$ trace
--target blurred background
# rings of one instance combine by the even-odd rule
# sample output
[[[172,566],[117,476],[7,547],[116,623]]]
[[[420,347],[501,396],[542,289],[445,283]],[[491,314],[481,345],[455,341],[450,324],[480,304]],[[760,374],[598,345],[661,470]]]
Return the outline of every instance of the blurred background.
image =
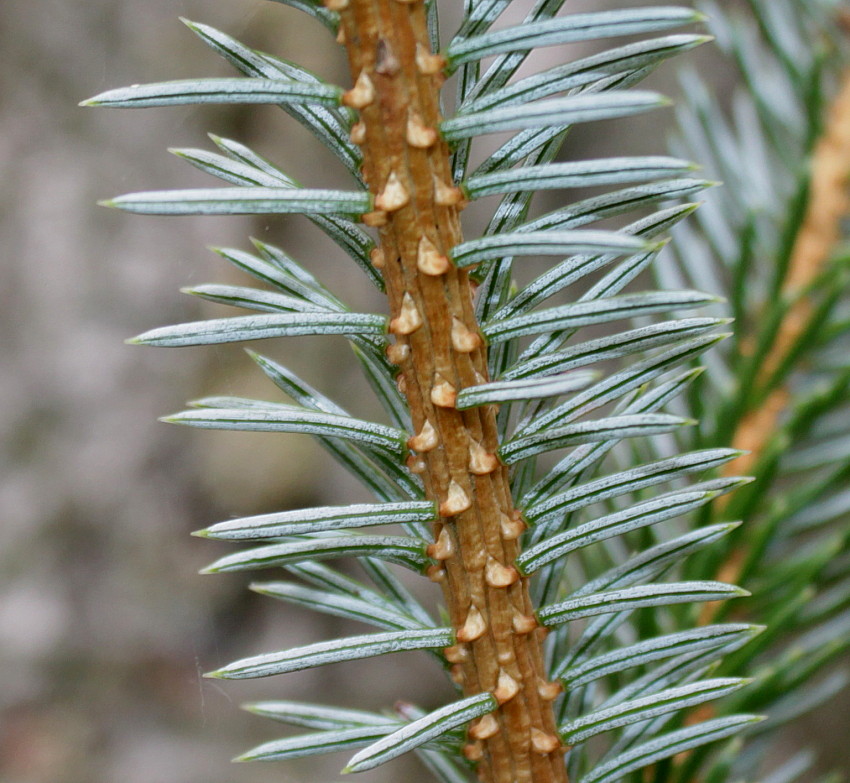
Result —
[[[378,709],[401,697],[433,707],[442,699],[419,655],[409,654],[251,683],[215,683],[200,674],[237,658],[328,637],[336,622],[277,604],[246,591],[248,576],[199,576],[196,571],[229,549],[189,536],[189,532],[228,518],[306,505],[346,503],[366,496],[306,438],[194,431],[158,423],[155,418],[181,409],[185,400],[213,393],[276,398],[272,389],[239,347],[157,350],[124,345],[124,339],[154,326],[229,313],[179,294],[179,287],[206,282],[245,282],[205,245],[249,247],[249,235],[283,245],[359,309],[384,309],[353,266],[300,219],[141,218],[95,207],[95,200],[130,191],[208,185],[211,181],[166,152],[166,147],[211,147],[206,131],[243,141],[312,186],[347,186],[340,167],[295,123],[273,107],[171,108],[140,112],[80,109],[77,102],[107,88],[138,82],[234,73],[177,20],[178,14],[212,25],[346,85],[343,56],[323,28],[289,8],[259,0],[41,0],[4,0],[0,9],[0,372],[0,510],[0,783],[204,783],[333,780],[342,764],[340,755],[279,765],[230,766],[232,755],[283,733],[275,725],[239,711],[238,703],[255,698],[304,698]],[[377,415],[342,341],[301,339],[260,347],[360,415]],[[847,764],[846,747],[835,741],[846,733],[850,712],[846,702],[809,720],[809,733],[826,745],[830,763]],[[633,125],[630,145],[658,151],[659,130],[673,118],[658,113]],[[402,761],[359,777],[364,783],[417,776],[419,767]],[[572,143],[622,151],[623,141],[586,131]],[[661,74],[655,86],[674,91],[669,70]],[[613,6],[576,0],[576,7]]]

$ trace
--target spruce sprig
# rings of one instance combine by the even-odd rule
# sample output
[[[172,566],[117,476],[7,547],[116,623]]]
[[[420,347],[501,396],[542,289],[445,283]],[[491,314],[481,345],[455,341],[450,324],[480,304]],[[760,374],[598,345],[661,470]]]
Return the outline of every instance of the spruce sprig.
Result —
[[[311,190],[239,142],[212,136],[216,150],[174,149],[177,155],[227,187],[129,194],[104,203],[147,214],[302,214],[316,224],[388,299],[388,315],[354,312],[304,264],[269,244],[216,251],[263,287],[204,285],[188,293],[260,313],[153,329],[132,342],[170,347],[309,335],[344,336],[384,409],[385,421],[364,421],[270,358],[250,356],[290,402],[211,397],[166,420],[198,427],[310,434],[374,494],[375,503],[280,511],[214,524],[201,536],[249,542],[252,547],[219,559],[207,571],[282,568],[287,580],[253,585],[261,594],[378,627],[372,632],[239,660],[209,675],[223,679],[260,677],[406,650],[425,650],[457,687],[457,700],[428,713],[408,703],[384,714],[287,701],[246,705],[251,712],[311,731],[248,750],[238,760],[276,760],[355,749],[344,772],[367,770],[412,750],[443,783],[466,781],[472,768],[487,783],[754,780],[767,728],[832,694],[840,678],[812,687],[808,679],[845,648],[849,590],[838,521],[850,505],[840,487],[850,455],[841,422],[849,377],[840,356],[848,319],[837,291],[847,265],[831,256],[800,274],[797,254],[818,189],[799,161],[830,134],[819,125],[842,57],[831,30],[831,3],[752,0],[750,26],[706,2],[716,36],[741,68],[743,89],[734,106],[738,135],[697,77],[689,77],[674,155],[576,160],[566,141],[574,125],[627,118],[669,104],[659,94],[635,88],[658,66],[709,39],[686,28],[705,18],[689,8],[666,6],[562,14],[563,0],[537,0],[519,25],[501,21],[510,0],[467,1],[460,26],[441,47],[434,0],[280,0],[324,25],[345,47],[352,75],[349,90],[197,22],[185,24],[243,76],[142,85],[109,91],[85,103],[116,107],[243,102],[277,104],[330,149],[353,177],[349,190]],[[531,75],[517,75],[532,49],[570,42],[594,45],[595,53]],[[395,565],[423,574],[441,586],[447,614],[438,623],[399,581]],[[498,196],[483,236],[463,237],[459,213],[469,200]],[[690,198],[713,183],[695,176],[691,156],[728,185],[690,219]],[[773,434],[744,458],[742,435],[766,406]],[[520,287],[512,280],[527,256],[553,257],[551,269]],[[532,195],[541,190],[563,191],[563,206],[532,217]],[[496,132],[513,134],[473,168],[475,141]],[[455,111],[441,116],[440,88],[454,74]],[[726,294],[740,331],[729,341],[727,312],[719,312],[718,293]],[[346,575],[333,564],[342,557],[359,562],[361,578]],[[647,269],[657,272],[659,290],[635,290]],[[747,602],[715,603],[749,593],[728,583],[740,579],[754,593]],[[601,194],[568,201],[570,189],[606,188]],[[401,535],[360,530],[398,524]],[[803,45],[810,34],[823,44],[817,51]],[[753,468],[755,483],[734,477]],[[755,78],[766,61],[770,78]],[[705,355],[708,372],[692,365]]]

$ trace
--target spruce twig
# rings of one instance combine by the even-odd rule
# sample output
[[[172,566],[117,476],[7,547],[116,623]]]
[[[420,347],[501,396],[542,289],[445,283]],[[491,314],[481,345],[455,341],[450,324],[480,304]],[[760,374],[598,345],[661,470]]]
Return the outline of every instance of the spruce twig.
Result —
[[[375,198],[375,209],[365,220],[379,227],[380,240],[372,259],[384,274],[391,313],[390,332],[396,338],[388,354],[400,368],[399,385],[409,402],[415,434],[410,438],[411,470],[422,475],[427,493],[440,507],[430,554],[441,563],[429,575],[441,584],[458,643],[446,653],[453,666],[453,676],[468,696],[491,691],[499,703],[498,710],[472,724],[464,755],[479,764],[480,778],[491,783],[567,781],[552,703],[560,689],[546,678],[541,645],[543,633],[534,616],[526,577],[521,577],[513,564],[519,553],[519,537],[525,526],[512,502],[507,470],[496,457],[499,444],[493,405],[461,411],[455,407],[458,390],[488,382],[486,351],[473,308],[469,273],[450,262],[449,251],[462,241],[459,214],[464,196],[452,180],[448,145],[439,138],[439,94],[445,61],[430,49],[424,3],[392,0],[353,0],[328,5],[341,12],[341,37],[347,52],[354,85],[343,100],[361,113],[352,135],[363,151],[363,175]]]

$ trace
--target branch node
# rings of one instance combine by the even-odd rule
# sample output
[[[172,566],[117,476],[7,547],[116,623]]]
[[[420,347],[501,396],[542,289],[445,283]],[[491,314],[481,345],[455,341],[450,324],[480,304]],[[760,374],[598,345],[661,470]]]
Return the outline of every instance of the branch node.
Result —
[[[499,725],[497,720],[493,714],[489,713],[481,718],[473,724],[469,731],[469,736],[474,740],[485,740],[493,736],[499,732]]]
[[[375,71],[381,75],[392,76],[399,72],[401,68],[400,62],[393,52],[390,43],[386,39],[382,38],[378,42],[377,49]]]
[[[388,360],[395,365],[399,365],[403,363],[409,358],[411,351],[410,346],[406,343],[394,343],[388,346],[386,352]]]
[[[503,538],[509,541],[518,539],[527,527],[526,523],[522,518],[519,511],[515,511],[510,515],[503,513],[501,516],[500,525]]]
[[[383,269],[386,265],[385,253],[381,247],[375,247],[370,252],[370,260],[374,267],[378,269]]]
[[[352,126],[349,137],[351,142],[359,146],[365,142],[366,138],[366,125],[361,121]]]
[[[515,583],[519,579],[519,575],[516,569],[512,566],[506,566],[500,563],[495,559],[490,557],[485,568],[485,578],[489,586],[496,588],[503,588]]]
[[[520,689],[520,685],[513,677],[504,670],[500,670],[497,687],[493,694],[499,704],[503,704],[515,697]]]
[[[483,744],[477,740],[476,741],[465,744],[462,751],[465,758],[470,761],[480,761],[483,757]]]
[[[422,428],[418,434],[408,439],[407,444],[409,448],[418,452],[427,452],[433,450],[438,444],[439,440],[437,432],[430,421],[426,420]]]
[[[499,464],[498,458],[494,454],[490,453],[480,444],[474,440],[470,440],[469,449],[469,471],[475,475],[487,475],[493,472],[498,468]]]
[[[361,71],[353,87],[349,90],[343,93],[342,100],[343,104],[359,110],[367,107],[373,102],[376,96],[376,91],[373,83],[371,79],[365,71]]]
[[[473,641],[479,638],[486,632],[487,628],[484,618],[478,608],[473,603],[469,610],[465,621],[463,625],[458,631],[456,635],[457,640],[464,643]]]
[[[444,517],[451,517],[461,513],[469,509],[472,505],[471,500],[465,490],[452,478],[449,485],[446,498],[440,505],[439,510],[440,515]]]
[[[380,210],[391,212],[397,211],[408,204],[410,200],[410,195],[395,171],[391,171],[383,190],[375,199],[375,207]]]
[[[461,353],[471,353],[482,345],[483,341],[478,333],[470,329],[457,317],[453,316],[451,335],[452,344],[455,350]]]
[[[361,217],[362,222],[369,227],[381,227],[387,224],[388,220],[387,213],[381,210],[377,210],[363,214]]]
[[[453,408],[456,406],[457,394],[457,389],[439,374],[435,376],[435,382],[430,393],[430,398],[433,404],[439,407],[446,408]]]
[[[432,276],[438,276],[443,274],[451,268],[451,263],[447,256],[440,253],[428,237],[423,235],[420,239],[417,252],[417,267],[425,274]]]
[[[402,299],[402,304],[400,313],[398,317],[391,320],[389,328],[390,332],[397,335],[407,335],[411,334],[420,328],[423,324],[423,320],[421,315],[412,296],[407,292],[405,292]]]
[[[426,149],[431,147],[437,142],[438,136],[436,129],[425,125],[420,114],[418,112],[411,110],[408,117],[406,128],[406,140],[412,147],[420,149]]]
[[[444,654],[447,660],[451,663],[462,663],[469,659],[469,650],[464,644],[457,644],[444,649]]]
[[[440,561],[444,561],[450,558],[454,551],[454,545],[448,529],[445,525],[435,543],[428,546],[426,552],[430,558]]]
[[[532,615],[525,615],[517,612],[512,619],[512,626],[515,632],[522,635],[530,633],[538,627],[537,619]]]
[[[458,187],[444,183],[436,174],[433,175],[434,195],[434,201],[439,206],[458,206],[464,199],[464,194]]]
[[[540,697],[545,701],[552,701],[558,697],[563,691],[563,687],[561,683],[557,681],[548,682],[541,679],[542,680],[538,680],[537,690]]]
[[[531,730],[531,745],[535,752],[542,755],[547,755],[552,753],[561,747],[561,743],[557,736],[545,732],[533,727]]]
[[[417,68],[422,75],[434,75],[440,73],[447,64],[446,59],[440,55],[431,53],[420,41],[416,45],[416,50],[415,59]]]

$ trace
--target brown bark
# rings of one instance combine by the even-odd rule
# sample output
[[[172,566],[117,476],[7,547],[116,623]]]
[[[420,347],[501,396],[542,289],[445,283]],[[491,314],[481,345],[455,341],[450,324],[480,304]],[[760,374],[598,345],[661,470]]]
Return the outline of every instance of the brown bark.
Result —
[[[438,97],[443,78],[443,59],[430,51],[422,0],[328,0],[342,17],[340,40],[347,50],[354,86],[344,101],[361,112],[351,136],[364,153],[363,174],[375,198],[375,209],[363,221],[379,228],[379,245],[372,257],[385,276],[391,316],[390,333],[396,338],[388,356],[400,367],[399,383],[410,404],[414,429],[409,467],[422,475],[428,497],[435,500],[440,509],[429,554],[441,564],[431,568],[430,577],[442,586],[458,643],[446,651],[454,678],[467,694],[494,693],[500,708],[471,725],[465,756],[478,763],[479,778],[490,783],[565,783],[567,779],[552,706],[558,687],[546,680],[541,644],[545,631],[536,623],[526,581],[514,568],[523,523],[511,500],[507,470],[494,455],[498,445],[493,406],[461,411],[454,408],[457,391],[487,381],[486,351],[473,312],[472,288],[466,271],[455,269],[446,255],[460,240],[461,192],[452,184],[447,145],[438,137]]]
[[[841,222],[850,211],[850,192],[847,187],[850,174],[850,72],[844,74],[841,90],[831,107],[826,127],[815,148],[811,166],[810,196],[804,219],[794,245],[782,291],[787,299],[798,297],[783,320],[757,380],[757,384],[769,380],[806,329],[812,313],[812,303],[803,293],[824,269],[842,236]],[[788,392],[783,388],[777,388],[758,409],[751,411],[743,418],[732,440],[732,446],[751,452],[727,464],[726,475],[738,475],[750,472],[773,433],[788,401]]]
[[[779,327],[773,344],[756,379],[756,385],[767,383],[806,330],[813,311],[812,302],[803,294],[824,269],[842,236],[841,224],[850,209],[850,71],[843,75],[841,90],[832,104],[824,132],[816,144],[811,164],[810,193],[806,212],[794,245],[782,291],[786,298],[795,300]],[[748,411],[741,420],[732,438],[732,447],[748,452],[724,466],[724,475],[747,475],[756,466],[789,403],[790,395],[785,386],[779,386],[769,394],[759,408]],[[737,582],[746,558],[743,549],[735,549],[722,566],[718,576],[722,581]],[[722,602],[705,603],[700,615],[700,624],[710,624]]]

